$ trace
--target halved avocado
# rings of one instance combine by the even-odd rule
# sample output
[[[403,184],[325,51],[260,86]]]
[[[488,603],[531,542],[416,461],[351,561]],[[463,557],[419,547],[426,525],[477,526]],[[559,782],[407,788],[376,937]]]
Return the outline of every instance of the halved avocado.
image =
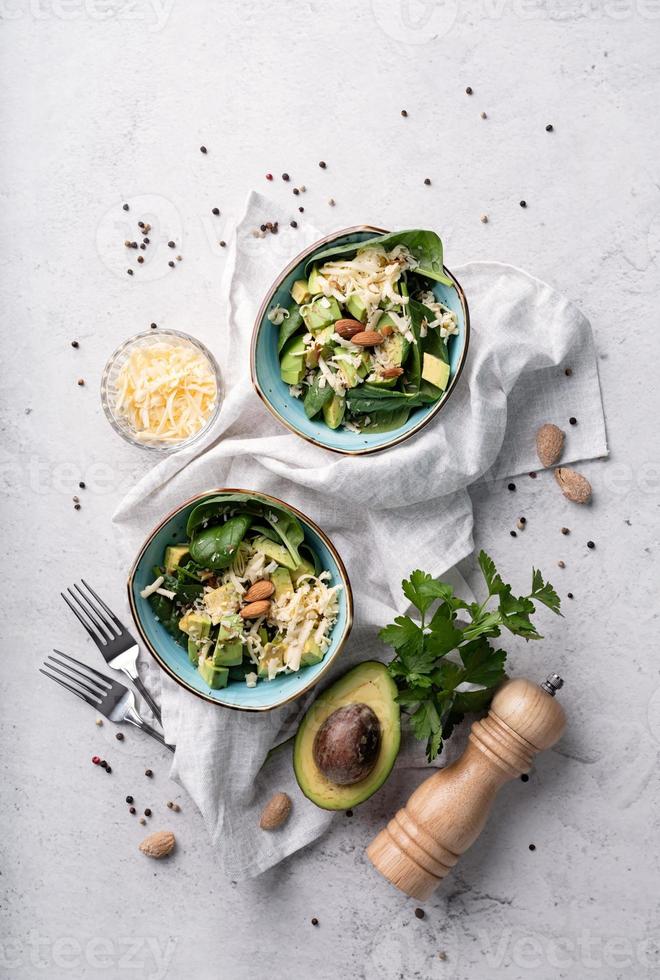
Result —
[[[294,771],[302,792],[319,807],[330,810],[344,810],[362,803],[378,790],[390,774],[400,748],[400,709],[395,699],[397,692],[396,686],[385,665],[376,661],[365,661],[349,671],[319,696],[309,709],[299,727],[295,739],[293,754]],[[315,744],[319,731],[334,713],[351,705],[364,706],[377,717],[380,727],[380,745],[373,765],[365,778],[342,785],[330,781],[318,766],[315,757]]]

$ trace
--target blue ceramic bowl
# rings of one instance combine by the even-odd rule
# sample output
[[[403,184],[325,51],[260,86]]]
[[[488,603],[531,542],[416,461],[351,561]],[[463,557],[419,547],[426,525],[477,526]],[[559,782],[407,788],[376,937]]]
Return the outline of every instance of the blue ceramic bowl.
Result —
[[[140,550],[128,577],[128,596],[132,614],[143,642],[162,669],[180,685],[206,701],[245,711],[268,711],[297,698],[316,684],[339,654],[351,630],[353,611],[352,591],[346,570],[338,553],[326,535],[304,514],[278,499],[261,493],[224,488],[202,493],[187,501],[163,520],[149,535]],[[245,491],[258,500],[270,502],[286,509],[298,518],[304,529],[306,543],[315,551],[323,568],[331,572],[331,583],[344,586],[339,593],[339,615],[331,635],[331,644],[322,662],[316,665],[303,668],[295,674],[281,674],[271,681],[261,681],[252,689],[243,682],[235,682],[220,690],[212,690],[204,682],[200,674],[189,661],[186,652],[157,620],[147,599],[141,597],[140,592],[154,580],[153,567],[162,564],[165,546],[186,540],[186,522],[193,508],[207,498]]]
[[[470,330],[468,305],[461,286],[446,267],[443,272],[454,282],[454,288],[438,283],[433,284],[433,293],[457,315],[459,333],[448,340],[448,348],[451,372],[449,384],[442,398],[434,404],[413,410],[405,424],[398,429],[383,433],[355,433],[342,428],[332,430],[320,418],[308,419],[301,400],[291,397],[288,386],[281,380],[277,349],[278,331],[267,318],[268,311],[275,305],[288,307],[291,301],[290,288],[296,279],[304,278],[304,268],[311,255],[333,244],[357,243],[387,232],[382,229],[363,225],[333,233],[312,245],[294,259],[280,275],[266,296],[259,311],[253,332],[251,352],[251,374],[255,389],[271,413],[288,428],[309,442],[335,452],[351,455],[362,455],[377,452],[394,446],[408,438],[427,424],[445,405],[456,385],[467,354]]]

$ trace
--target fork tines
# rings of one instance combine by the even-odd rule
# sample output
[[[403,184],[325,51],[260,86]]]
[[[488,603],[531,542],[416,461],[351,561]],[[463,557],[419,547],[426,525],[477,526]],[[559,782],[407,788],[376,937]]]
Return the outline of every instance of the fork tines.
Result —
[[[118,637],[124,632],[124,628],[119,620],[104,602],[85,581],[81,579],[82,584],[87,591],[85,593],[75,582],[73,588],[67,588],[68,597],[63,591],[61,596],[95,642],[99,645],[104,646]]]
[[[53,650],[61,657],[65,657],[69,664],[49,654],[44,666],[54,673],[50,673],[42,667],[39,671],[70,691],[94,707],[98,707],[111,687],[111,681],[95,669],[83,664],[59,650]],[[76,664],[90,673],[84,673],[70,664]]]

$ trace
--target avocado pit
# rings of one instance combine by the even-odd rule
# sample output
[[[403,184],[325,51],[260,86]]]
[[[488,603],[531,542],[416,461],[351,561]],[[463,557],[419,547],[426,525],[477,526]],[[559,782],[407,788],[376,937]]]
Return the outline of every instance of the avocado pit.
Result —
[[[364,779],[373,771],[379,756],[382,738],[381,724],[377,715],[366,703],[352,703],[337,709],[328,716],[317,732],[313,744],[313,757],[317,767],[331,783],[341,786],[349,786]]]

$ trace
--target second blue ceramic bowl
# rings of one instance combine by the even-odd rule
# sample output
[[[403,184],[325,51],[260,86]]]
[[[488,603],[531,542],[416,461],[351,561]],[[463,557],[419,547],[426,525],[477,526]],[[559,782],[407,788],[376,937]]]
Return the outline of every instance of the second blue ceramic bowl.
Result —
[[[331,244],[357,243],[387,232],[383,229],[362,225],[338,231],[316,242],[295,258],[280,275],[267,294],[258,313],[253,333],[251,352],[251,374],[255,389],[271,413],[288,428],[309,442],[335,452],[351,455],[362,455],[385,450],[407,439],[427,424],[445,405],[456,385],[467,355],[470,331],[468,306],[461,286],[446,266],[444,272],[454,282],[454,288],[437,282],[433,286],[433,293],[457,315],[459,333],[449,338],[448,347],[451,373],[449,384],[442,398],[436,403],[413,410],[405,424],[396,430],[383,433],[357,433],[341,428],[332,431],[319,417],[310,420],[305,413],[302,400],[291,397],[288,386],[280,379],[280,368],[277,350],[278,330],[267,318],[268,311],[276,304],[287,308],[291,302],[290,288],[296,279],[304,278],[304,268],[311,255]]]
[[[341,652],[352,626],[353,604],[351,588],[345,567],[337,551],[327,536],[307,516],[277,498],[251,491],[223,488],[202,493],[187,501],[166,517],[148,536],[141,548],[130,572],[128,582],[128,595],[131,611],[142,640],[161,668],[181,686],[209,702],[247,711],[266,711],[283,705],[297,698],[316,684]],[[342,585],[339,594],[339,615],[332,631],[330,645],[323,660],[317,665],[305,667],[293,674],[281,674],[271,681],[260,681],[253,689],[241,682],[230,683],[225,689],[213,690],[208,687],[197,669],[190,663],[186,652],[158,621],[150,604],[139,593],[154,580],[154,566],[162,565],[166,545],[187,541],[186,524],[191,511],[205,499],[238,492],[250,494],[252,498],[282,507],[297,517],[303,528],[306,542],[319,558],[322,568],[331,572],[330,585]]]

